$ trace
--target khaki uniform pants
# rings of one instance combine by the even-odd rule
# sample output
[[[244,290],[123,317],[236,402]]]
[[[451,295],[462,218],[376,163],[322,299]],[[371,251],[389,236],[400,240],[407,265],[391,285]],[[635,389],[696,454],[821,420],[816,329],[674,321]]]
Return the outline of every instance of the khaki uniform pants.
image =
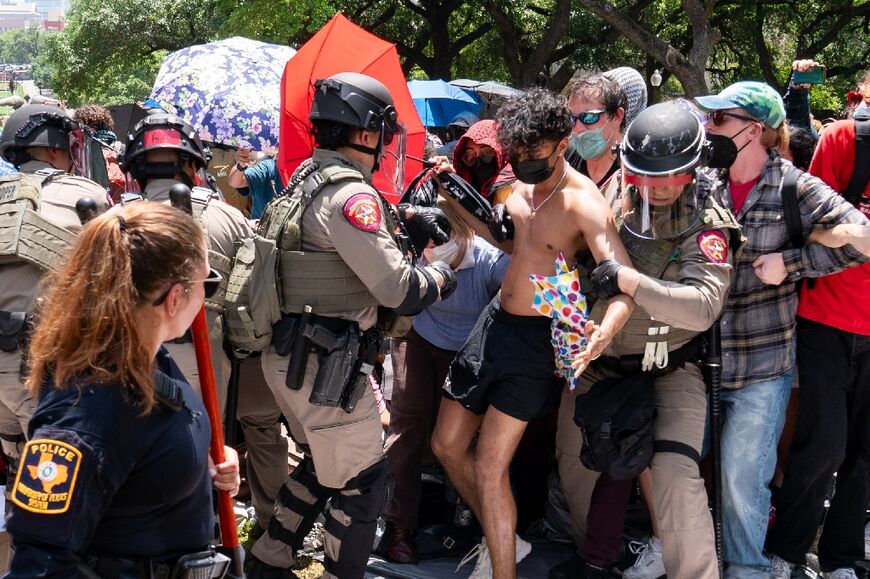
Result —
[[[285,382],[290,358],[279,356],[271,345],[261,356],[265,379],[289,425],[291,437],[299,444],[307,447],[314,465],[317,481],[320,485],[338,491],[361,472],[384,459],[383,432],[373,392],[368,387],[353,412],[349,414],[339,407],[325,407],[312,405],[308,401],[319,365],[317,355],[309,355],[302,387],[298,391],[288,388]],[[259,539],[253,552],[256,557],[271,565],[287,567],[296,559],[291,546],[273,537],[268,532]],[[273,517],[286,529],[296,532],[304,514],[295,512],[278,501],[275,505]],[[294,479],[287,477],[285,487],[302,503],[313,505],[316,499]],[[334,561],[338,560],[339,545],[334,545],[335,539],[327,534],[325,541],[327,556]],[[331,512],[331,516],[348,526],[351,522],[347,514]],[[360,492],[352,489],[351,494]]]
[[[2,446],[4,454],[16,462],[24,445],[6,439],[16,437],[26,437],[28,423],[36,407],[36,399],[19,378],[19,373],[21,357],[19,352],[0,352],[0,435],[2,435]]]
[[[257,356],[241,361],[237,413],[237,417],[247,444],[247,477],[258,522],[263,529],[267,528],[272,516],[272,511],[279,492],[288,474],[288,446],[293,444],[282,432],[280,419],[281,412],[275,399],[264,378],[261,361]]]
[[[718,573],[712,518],[709,511],[706,491],[696,462],[683,454],[661,452],[654,455],[651,466],[655,509],[662,542],[664,564],[669,576],[689,579],[715,577]],[[697,365],[687,364],[684,368],[676,370],[657,379],[654,391],[654,402],[657,413],[654,430],[654,439],[681,442],[701,452],[707,413],[706,388]],[[575,396],[564,389],[559,411],[556,454],[565,497],[569,505],[575,539],[582,554],[588,532],[587,521],[592,494],[599,474],[584,467],[580,460],[581,432],[574,422]],[[607,377],[593,369],[584,373],[577,393],[586,392],[597,380]]]

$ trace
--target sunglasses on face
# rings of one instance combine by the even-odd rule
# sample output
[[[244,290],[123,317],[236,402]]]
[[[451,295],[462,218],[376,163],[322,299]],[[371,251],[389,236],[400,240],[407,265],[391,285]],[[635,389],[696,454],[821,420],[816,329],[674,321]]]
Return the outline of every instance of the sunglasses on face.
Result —
[[[462,155],[462,161],[467,165],[474,165],[478,159],[479,160],[484,163],[492,163],[495,159],[495,155],[490,152],[477,152],[467,148]]]
[[[707,116],[708,120],[712,122],[714,126],[720,126],[727,121],[726,117],[734,118],[751,122],[760,122],[756,119],[748,116],[731,113],[720,110],[708,111]]]
[[[152,306],[159,306],[165,301],[172,289],[178,283],[187,285],[202,282],[204,289],[204,295],[206,299],[213,297],[217,291],[223,278],[217,270],[210,268],[208,277],[203,279],[191,280],[185,279],[174,282],[170,286],[165,292],[152,303]]]
[[[587,126],[596,124],[600,119],[602,114],[606,112],[605,110],[592,110],[588,111],[582,112],[572,116],[574,123],[579,122],[584,125]]]

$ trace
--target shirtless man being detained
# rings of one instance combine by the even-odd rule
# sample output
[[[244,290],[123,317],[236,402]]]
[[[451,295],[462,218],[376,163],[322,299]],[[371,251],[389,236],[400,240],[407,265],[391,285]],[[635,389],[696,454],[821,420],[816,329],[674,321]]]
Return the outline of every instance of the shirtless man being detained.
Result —
[[[499,141],[518,179],[504,207],[497,207],[489,229],[466,212],[462,215],[482,236],[513,256],[499,296],[484,310],[467,341],[452,363],[432,441],[432,449],[447,471],[454,485],[481,522],[485,536],[472,577],[514,578],[517,562],[530,552],[530,545],[516,536],[516,507],[510,488],[508,467],[529,421],[555,411],[566,381],[555,375],[555,357],[550,341],[550,320],[531,308],[536,287],[529,280],[530,274],[553,276],[556,257],[560,252],[569,260],[576,254],[591,256],[596,263],[609,258],[628,265],[629,258],[618,236],[610,208],[594,183],[570,167],[564,158],[574,121],[562,96],[534,88],[504,104],[498,113]],[[600,326],[590,322],[585,330],[591,339],[580,360],[580,371],[605,348],[626,321],[634,304],[623,295],[612,298]],[[514,235],[502,235],[511,228],[506,221],[513,221]],[[446,159],[441,159],[441,170],[451,170]],[[479,429],[476,449],[471,446]]]

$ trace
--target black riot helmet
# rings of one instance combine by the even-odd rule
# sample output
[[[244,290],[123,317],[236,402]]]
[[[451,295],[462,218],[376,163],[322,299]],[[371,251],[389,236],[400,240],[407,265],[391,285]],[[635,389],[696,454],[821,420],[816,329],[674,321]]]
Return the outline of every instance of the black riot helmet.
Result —
[[[139,121],[129,139],[123,162],[124,168],[144,187],[143,181],[150,178],[173,178],[178,174],[183,174],[183,168],[187,161],[192,161],[198,170],[202,171],[207,167],[210,157],[209,149],[204,146],[193,127],[178,116],[161,111],[150,113]],[[146,152],[161,150],[179,151],[177,162],[146,162]]]
[[[661,103],[645,108],[629,125],[619,149],[622,169],[623,203],[623,223],[631,233],[646,239],[667,239],[676,237],[692,228],[700,217],[704,200],[698,198],[695,175],[696,168],[706,160],[705,132],[698,118],[688,110],[674,103]]]
[[[384,194],[401,195],[404,188],[405,141],[405,129],[399,121],[393,98],[386,86],[378,80],[364,74],[344,72],[316,81],[313,103],[309,118],[313,125],[316,138],[320,146],[331,148],[346,146],[374,156],[372,171],[377,173],[374,184]],[[348,127],[381,133],[376,147],[367,147],[360,144],[347,142]],[[322,144],[330,140],[333,146]]]
[[[386,86],[375,78],[360,73],[344,72],[315,82],[315,90],[313,103],[309,118],[313,122],[325,120],[360,128],[370,131],[383,131],[387,133],[395,133],[398,121],[398,116],[392,96]]]
[[[79,127],[63,109],[45,104],[29,104],[21,107],[13,112],[7,120],[0,137],[0,155],[9,162],[18,166],[31,160],[25,149],[32,147],[40,147],[70,150],[70,133]]]

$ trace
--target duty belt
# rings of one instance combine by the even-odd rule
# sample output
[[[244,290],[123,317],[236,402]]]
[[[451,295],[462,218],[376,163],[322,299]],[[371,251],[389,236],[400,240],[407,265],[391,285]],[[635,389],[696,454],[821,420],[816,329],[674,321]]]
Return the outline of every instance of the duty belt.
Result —
[[[644,372],[642,368],[643,354],[616,357],[610,356],[601,356],[590,363],[593,368],[605,370],[623,376],[630,376]],[[645,373],[657,376],[665,374],[682,367],[688,362],[697,360],[700,350],[700,337],[696,336],[678,349],[669,353],[667,366],[663,368],[653,368]]]
[[[83,576],[91,578],[98,577],[102,579],[219,579],[225,576],[229,567],[229,558],[213,551],[203,551],[182,556],[176,560],[163,561],[153,558],[129,559],[106,556],[88,556],[86,567],[80,570]]]

